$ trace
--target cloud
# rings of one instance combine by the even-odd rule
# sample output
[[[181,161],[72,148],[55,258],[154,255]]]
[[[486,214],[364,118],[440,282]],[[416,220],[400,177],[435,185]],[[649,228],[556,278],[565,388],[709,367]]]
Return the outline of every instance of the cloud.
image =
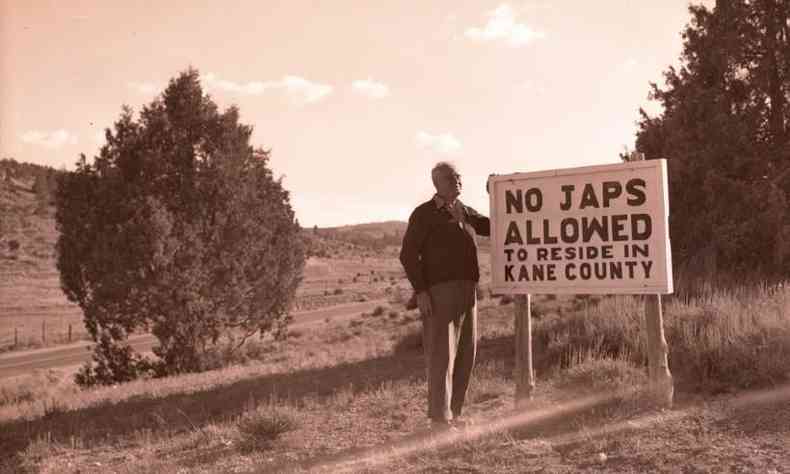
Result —
[[[299,76],[286,76],[278,81],[255,81],[240,83],[218,78],[213,72],[203,76],[203,82],[206,90],[214,89],[244,95],[261,95],[271,89],[282,89],[294,100],[299,103],[311,103],[320,101],[330,94],[333,89],[330,85],[312,82]]]
[[[356,92],[367,97],[374,99],[380,99],[389,96],[390,92],[388,86],[380,82],[373,81],[373,80],[369,78],[366,80],[356,80],[352,82],[352,89]]]
[[[542,39],[545,37],[545,33],[534,30],[525,24],[521,23],[516,23],[514,16],[513,9],[507,4],[502,4],[494,10],[488,13],[489,20],[482,28],[478,27],[468,28],[465,32],[466,37],[476,41],[486,42],[491,41],[504,41],[511,46],[516,47],[525,45],[535,40]]]
[[[260,95],[267,89],[276,87],[276,83],[272,82],[262,82],[256,81],[248,82],[243,84],[218,78],[215,74],[209,73],[203,77],[203,82],[206,89],[215,89],[246,95]]]
[[[329,95],[333,89],[331,85],[316,83],[312,82],[297,76],[286,76],[281,82],[289,95],[296,100],[305,103],[311,103],[320,101]]]
[[[50,132],[46,132],[35,130],[28,131],[22,134],[20,137],[23,142],[52,149],[59,148],[68,145],[75,145],[78,141],[77,136],[63,129]]]
[[[155,94],[159,93],[162,89],[161,85],[151,82],[128,82],[127,85],[130,88],[142,94]]]
[[[449,133],[433,135],[424,131],[419,131],[416,135],[416,143],[418,147],[425,149],[429,149],[442,154],[452,154],[458,152],[461,148],[461,143],[456,137]]]

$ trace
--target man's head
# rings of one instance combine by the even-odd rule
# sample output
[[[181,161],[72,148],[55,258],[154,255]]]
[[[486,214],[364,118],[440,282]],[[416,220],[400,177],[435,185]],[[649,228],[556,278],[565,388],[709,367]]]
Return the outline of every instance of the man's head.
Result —
[[[448,162],[438,162],[432,170],[432,179],[438,195],[449,201],[454,201],[460,195],[462,186],[461,181],[461,177],[455,165]]]

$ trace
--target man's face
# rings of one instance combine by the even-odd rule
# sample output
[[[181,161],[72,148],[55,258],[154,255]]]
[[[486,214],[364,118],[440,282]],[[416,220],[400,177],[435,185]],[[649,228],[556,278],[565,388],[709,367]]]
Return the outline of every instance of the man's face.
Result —
[[[437,194],[444,198],[452,201],[460,195],[462,186],[461,177],[455,170],[445,169],[439,174],[436,184]]]

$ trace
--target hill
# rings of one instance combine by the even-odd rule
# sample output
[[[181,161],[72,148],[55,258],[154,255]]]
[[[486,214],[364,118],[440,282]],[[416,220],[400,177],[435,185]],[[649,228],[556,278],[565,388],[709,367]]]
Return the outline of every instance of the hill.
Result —
[[[4,158],[0,163],[0,352],[13,348],[30,348],[87,337],[82,324],[82,313],[78,306],[68,301],[61,289],[56,263],[55,247],[58,235],[55,223],[53,199],[58,171],[51,168]],[[305,270],[305,279],[297,292],[296,309],[309,309],[383,297],[394,281],[401,278],[401,268],[393,258],[399,252],[400,238],[406,224],[401,222],[388,222],[318,229],[305,229],[303,235],[307,247],[308,261]]]
[[[316,252],[312,254],[322,256],[341,255],[344,250],[355,250],[364,253],[384,252],[388,254],[397,254],[402,244],[402,240],[408,224],[403,221],[388,221],[322,228],[316,227],[303,229],[305,234],[313,245],[312,249]],[[477,238],[479,247],[485,249],[490,247],[489,237],[481,237]]]

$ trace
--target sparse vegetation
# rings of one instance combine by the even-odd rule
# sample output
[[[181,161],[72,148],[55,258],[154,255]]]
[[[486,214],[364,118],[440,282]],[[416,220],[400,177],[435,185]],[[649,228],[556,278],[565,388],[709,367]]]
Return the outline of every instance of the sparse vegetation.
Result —
[[[225,470],[227,463],[251,457],[274,472],[296,461],[364,446],[386,446],[424,428],[424,389],[420,318],[391,316],[384,318],[357,318],[347,322],[325,322],[275,346],[259,344],[263,351],[239,365],[198,374],[127,383],[118,387],[80,391],[60,374],[57,392],[4,395],[7,401],[0,409],[0,441],[20,456],[3,458],[11,470],[25,466],[33,470],[47,469],[66,455],[78,464],[89,457],[115,469],[174,471],[182,459],[201,450],[216,449],[222,456],[201,458],[200,465],[207,470]],[[528,435],[515,430],[493,432],[475,443],[490,466],[504,465],[513,453],[504,447],[543,434],[546,443],[555,443],[551,429],[583,435],[596,426],[643,413],[650,405],[643,405],[637,391],[645,382],[640,298],[604,297],[585,314],[572,297],[536,298],[532,302],[546,307],[546,315],[534,322],[538,407],[602,392],[610,395],[606,402],[572,416],[565,415],[553,422],[553,428],[533,428]],[[684,302],[668,299],[665,305],[671,364],[679,390],[717,390],[778,385],[790,377],[770,371],[768,352],[773,352],[774,361],[788,360],[782,348],[790,341],[790,317],[785,301],[790,290],[752,290],[736,295],[721,293],[712,299]],[[468,397],[470,414],[490,421],[506,414],[512,402],[512,309],[487,298],[480,305],[481,338],[478,367]],[[690,344],[701,339],[694,331],[701,331],[723,344],[758,333],[767,338],[762,363],[751,354],[736,354],[738,362],[726,367],[729,372],[709,371],[703,385],[693,359],[723,362],[728,346],[721,346],[719,360],[710,356],[713,344]],[[386,466],[419,466],[429,469],[449,466],[439,458],[424,453],[386,462]],[[106,454],[108,445],[121,445],[131,464],[122,468]],[[468,453],[462,445],[452,444],[441,452]],[[619,448],[600,445],[592,438],[599,451],[616,452]],[[249,402],[250,398],[277,400],[261,405]],[[74,419],[93,419],[78,429]],[[691,327],[706,310],[711,316]],[[766,443],[769,454],[779,452]],[[715,385],[714,377],[725,377]]]
[[[286,404],[279,404],[272,400],[268,404],[256,408],[243,414],[238,421],[238,429],[242,437],[242,451],[251,452],[268,449],[271,445],[275,441],[283,434],[298,428],[298,410]]]

